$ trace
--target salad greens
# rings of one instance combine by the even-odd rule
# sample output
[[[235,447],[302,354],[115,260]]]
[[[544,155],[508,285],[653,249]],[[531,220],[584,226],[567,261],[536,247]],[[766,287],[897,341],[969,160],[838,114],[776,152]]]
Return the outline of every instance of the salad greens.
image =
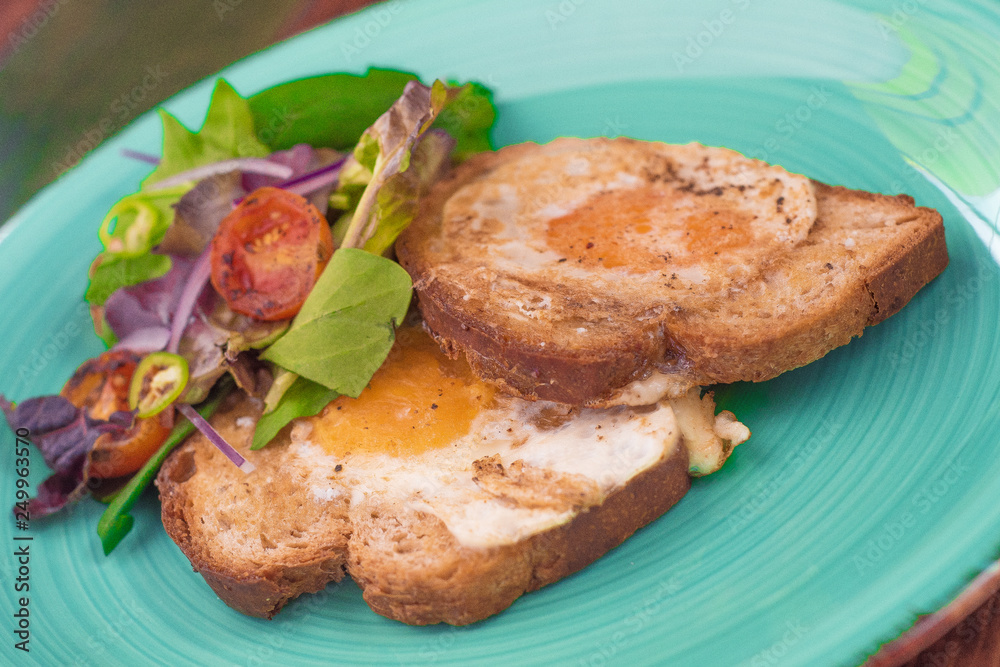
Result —
[[[254,119],[247,100],[242,97],[224,80],[220,78],[214,89],[204,124],[199,132],[192,132],[186,128],[170,113],[161,109],[160,114],[163,123],[164,143],[163,155],[158,166],[142,183],[142,190],[155,189],[156,183],[197,166],[240,157],[265,157],[272,151],[257,138]]]
[[[364,249],[375,254],[383,254],[391,248],[399,234],[409,225],[417,211],[419,199],[427,193],[431,186],[449,166],[449,156],[456,143],[449,135],[439,130],[431,130],[424,135],[413,148],[407,169],[388,176],[383,173],[381,188],[373,177],[374,187],[378,187],[370,215],[377,221],[372,230],[371,235],[364,243]]]
[[[383,257],[415,215],[418,201],[449,165],[490,147],[489,133],[496,115],[489,90],[477,84],[421,84],[413,74],[372,68],[365,75],[332,74],[286,83],[244,99],[223,79],[216,84],[202,128],[194,132],[163,110],[163,156],[137,192],[115,203],[99,228],[103,249],[93,263],[86,295],[101,339],[139,356],[163,350],[168,338],[190,367],[188,386],[178,400],[186,405],[200,402],[199,414],[210,416],[233,386],[259,397],[266,394],[265,411],[254,432],[253,449],[266,445],[294,418],[314,415],[339,395],[357,397],[386,358],[412,298],[412,280],[398,264]],[[266,322],[233,312],[224,296],[205,285],[206,275],[191,269],[208,257],[205,247],[237,200],[262,186],[282,187],[306,196],[335,223],[332,230],[338,246],[294,319]],[[134,410],[98,422],[61,397],[28,399],[19,410],[0,396],[0,403],[12,424],[38,401],[61,408],[45,446],[56,442],[58,451],[73,453],[38,490],[52,512],[79,496],[95,434],[130,426]],[[133,526],[129,510],[171,450],[196,428],[186,419],[178,421],[167,439],[112,500],[97,529],[107,554]],[[201,290],[192,307],[180,313],[180,294]]]
[[[106,419],[97,419],[62,396],[47,396],[31,398],[21,401],[15,406],[0,393],[0,408],[12,430],[23,429],[31,433],[31,439],[42,455],[52,474],[37,487],[35,497],[25,504],[24,510],[32,516],[43,516],[56,512],[75,500],[86,495],[88,489],[86,469],[87,457],[98,438],[107,433],[122,433],[132,426],[132,415],[127,412],[115,412]]]
[[[477,153],[492,150],[489,133],[496,119],[496,112],[492,99],[492,91],[474,81],[459,88],[457,93],[441,111],[432,127],[444,131],[457,142],[452,158],[458,163]]]
[[[169,113],[160,109],[164,138],[163,155],[158,166],[143,182],[139,192],[124,198],[113,207],[103,222],[100,237],[105,249],[95,261],[86,298],[92,304],[101,306],[116,289],[157,278],[167,273],[171,265],[169,257],[153,253],[153,249],[164,237],[174,218],[173,208],[184,194],[197,184],[192,182],[161,189],[155,187],[158,182],[197,166],[238,157],[264,157],[271,151],[255,137],[253,117],[246,102],[225,80],[219,80],[213,92],[205,123],[199,132],[191,132]]]
[[[343,245],[347,247],[363,247],[374,235],[383,217],[378,196],[386,191],[390,201],[396,188],[390,182],[397,176],[407,171],[414,148],[448,102],[455,99],[461,89],[449,87],[437,80],[430,89],[417,82],[409,83],[401,97],[365,131],[354,150],[354,159],[372,174],[371,178],[360,198],[344,237]],[[404,223],[396,233],[402,230]]]
[[[487,133],[495,115],[466,112],[489,102],[488,90],[468,84],[462,87],[449,87],[437,80],[431,88],[410,80],[398,100],[363,133],[348,163],[342,168],[340,188],[330,196],[330,206],[348,210],[334,227],[334,235],[341,246],[287,333],[263,353],[262,358],[303,377],[279,376],[282,382],[269,392],[267,408],[254,435],[254,448],[262,447],[293,418],[315,415],[323,406],[320,396],[331,400],[338,394],[357,396],[384,360],[394,340],[394,327],[406,313],[412,289],[406,272],[392,262],[370,259],[389,250],[416,213],[418,200],[447,167],[457,142],[443,131],[429,129],[451,103],[463,103],[451,118],[473,118],[479,129],[465,128],[466,145],[489,145]],[[373,255],[347,253],[350,248],[362,248]],[[345,270],[341,263],[350,260],[356,265]],[[371,299],[363,307],[351,299]],[[297,389],[286,397],[282,392],[289,387]],[[390,292],[376,294],[386,285]]]
[[[391,70],[371,68],[363,76],[342,73],[318,76],[302,79],[267,89],[250,97],[248,101],[258,136],[272,150],[286,149],[298,144],[346,150],[352,149],[364,131],[401,96],[407,83],[419,79],[415,74]]]

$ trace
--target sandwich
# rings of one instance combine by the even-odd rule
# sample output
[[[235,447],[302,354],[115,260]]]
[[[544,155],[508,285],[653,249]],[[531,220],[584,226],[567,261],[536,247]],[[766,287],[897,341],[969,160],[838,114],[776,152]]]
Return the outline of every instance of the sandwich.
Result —
[[[375,612],[409,624],[470,624],[503,610],[521,595],[577,572],[666,511],[687,493],[691,477],[715,472],[750,431],[729,412],[716,413],[710,386],[722,383],[765,380],[819,358],[897,311],[948,264],[941,215],[903,195],[892,197],[829,186],[720,148],[618,139],[560,139],[544,145],[524,144],[475,155],[436,182],[394,249],[413,281],[418,307],[400,324],[390,355],[358,398],[338,397],[315,416],[293,421],[264,449],[250,450],[261,402],[233,394],[213,420],[216,429],[255,469],[247,476],[199,434],[171,453],[157,476],[164,528],[222,600],[242,613],[270,618],[292,599],[350,576]]]
[[[815,360],[898,311],[924,285],[944,269],[948,259],[941,216],[904,195],[892,197],[822,184],[721,148],[615,139],[561,139],[542,146],[523,144],[476,156],[441,182],[396,247],[401,264],[413,275],[423,316],[440,343],[453,353],[463,352],[476,372],[519,396],[578,404],[649,403],[662,395],[681,395],[694,386],[766,380]]]
[[[578,571],[671,507],[688,491],[690,476],[718,470],[735,445],[749,437],[749,431],[726,411],[716,417],[710,397],[691,396],[646,407],[581,408],[505,395],[475,376],[463,360],[449,360],[413,318],[397,331],[397,341],[384,364],[358,399],[340,397],[314,418],[300,419],[263,450],[250,451],[250,439],[260,406],[248,399],[236,401],[215,418],[214,427],[256,467],[245,476],[209,442],[197,435],[168,458],[157,478],[164,528],[223,601],[245,614],[270,618],[298,594],[313,592],[349,574],[363,589],[366,602],[378,613],[411,624],[468,624],[503,610],[521,595]]]

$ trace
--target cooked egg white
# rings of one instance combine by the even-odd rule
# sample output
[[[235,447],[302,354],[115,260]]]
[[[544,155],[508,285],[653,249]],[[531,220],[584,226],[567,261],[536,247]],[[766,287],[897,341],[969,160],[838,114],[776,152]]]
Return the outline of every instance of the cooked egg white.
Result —
[[[712,275],[740,280],[757,274],[762,258],[803,241],[816,220],[816,199],[810,179],[723,148],[698,144],[676,145],[626,140],[564,138],[515,156],[454,192],[443,209],[441,243],[459,244],[469,256],[480,243],[499,272],[523,277],[555,270],[560,278],[602,282],[664,275],[687,286],[707,286]]]
[[[587,507],[601,503],[607,495],[687,444],[694,472],[704,474],[720,467],[732,447],[748,437],[729,418],[726,441],[714,432],[713,407],[691,407],[688,419],[701,425],[680,424],[669,402],[640,408],[624,406],[602,409],[572,409],[546,402],[531,402],[498,394],[473,376],[466,363],[447,359],[422,329],[404,326],[388,359],[358,399],[340,398],[315,417],[297,422],[292,432],[293,446],[311,472],[307,481],[315,500],[328,501],[348,493],[352,507],[372,502],[389,503],[438,516],[463,546],[482,547],[510,544],[567,522]],[[696,392],[691,400],[701,405]]]

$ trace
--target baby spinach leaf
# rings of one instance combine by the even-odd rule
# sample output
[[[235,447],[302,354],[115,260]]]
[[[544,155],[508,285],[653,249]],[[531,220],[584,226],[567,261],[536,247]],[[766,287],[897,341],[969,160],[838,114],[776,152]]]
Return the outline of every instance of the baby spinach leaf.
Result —
[[[285,149],[300,143],[346,150],[354,146],[363,132],[402,94],[407,83],[417,78],[415,74],[391,70],[372,68],[361,76],[342,73],[317,76],[290,82],[265,90],[248,99],[259,138],[273,150]]]
[[[404,269],[394,262],[361,250],[343,247],[336,252],[306,300],[287,333],[264,351],[262,358],[335,391],[354,397],[359,395],[386,357],[394,340],[394,326],[404,318],[411,298],[412,282]]]
[[[336,391],[300,376],[284,391],[274,410],[263,415],[257,423],[253,438],[252,449],[257,450],[267,445],[283,427],[296,418],[312,416],[318,413],[340,394]]]

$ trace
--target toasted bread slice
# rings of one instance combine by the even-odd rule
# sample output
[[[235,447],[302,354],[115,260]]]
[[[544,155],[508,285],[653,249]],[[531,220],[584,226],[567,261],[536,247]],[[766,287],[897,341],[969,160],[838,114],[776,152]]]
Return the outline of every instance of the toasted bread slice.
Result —
[[[689,488],[689,475],[712,472],[749,433],[730,413],[715,414],[710,395],[700,399],[696,392],[673,403],[641,408],[580,409],[492,394],[462,363],[448,362],[425,333],[403,330],[388,360],[359,399],[339,398],[315,418],[300,420],[262,451],[248,451],[259,408],[252,399],[234,399],[212,423],[257,469],[246,476],[202,436],[193,437],[170,456],[157,477],[165,529],[221,599],[242,613],[270,618],[295,595],[317,591],[348,574],[362,587],[365,601],[379,614],[411,624],[467,624],[503,610],[522,594],[558,580],[586,566],[676,503]]]
[[[436,186],[396,245],[399,261],[414,277],[421,312],[432,333],[451,356],[463,353],[479,376],[518,396],[580,405],[640,404],[686,393],[692,386],[767,379],[816,359],[899,310],[921,287],[942,271],[948,262],[941,216],[903,195],[891,197],[819,184],[723,149],[618,139],[559,139],[547,145],[521,144],[471,158]]]

